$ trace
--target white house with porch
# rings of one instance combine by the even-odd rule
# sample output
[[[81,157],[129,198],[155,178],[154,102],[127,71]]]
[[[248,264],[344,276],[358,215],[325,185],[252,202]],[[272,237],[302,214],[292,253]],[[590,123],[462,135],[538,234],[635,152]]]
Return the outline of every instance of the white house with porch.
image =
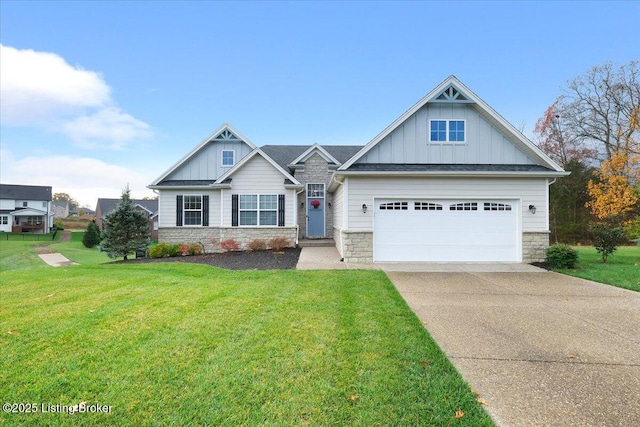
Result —
[[[0,232],[12,232],[16,233],[27,232],[42,234],[49,232],[53,226],[54,214],[52,210],[52,187],[47,186],[14,185],[4,184],[0,184]]]

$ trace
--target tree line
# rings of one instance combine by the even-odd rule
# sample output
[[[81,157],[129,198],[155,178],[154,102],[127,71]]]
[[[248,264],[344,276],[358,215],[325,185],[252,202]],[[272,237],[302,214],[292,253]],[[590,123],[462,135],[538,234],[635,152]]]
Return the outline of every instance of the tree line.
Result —
[[[609,63],[593,67],[584,74],[569,81],[555,101],[550,105],[536,124],[534,131],[538,147],[571,174],[559,180],[550,187],[550,221],[551,241],[566,243],[591,243],[606,234],[620,241],[640,238],[640,73],[637,61],[619,66]]]

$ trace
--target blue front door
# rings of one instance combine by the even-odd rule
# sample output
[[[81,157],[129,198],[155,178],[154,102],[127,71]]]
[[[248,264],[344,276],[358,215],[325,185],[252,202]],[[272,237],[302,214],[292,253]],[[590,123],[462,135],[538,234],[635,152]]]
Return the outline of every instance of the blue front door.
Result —
[[[325,237],[325,199],[324,184],[307,184],[307,237]]]

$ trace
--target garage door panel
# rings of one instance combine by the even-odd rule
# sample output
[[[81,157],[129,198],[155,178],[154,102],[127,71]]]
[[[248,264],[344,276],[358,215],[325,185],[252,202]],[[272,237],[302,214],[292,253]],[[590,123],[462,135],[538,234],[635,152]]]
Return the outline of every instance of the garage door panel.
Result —
[[[484,201],[474,201],[473,204],[478,210],[449,210],[449,206],[457,204],[471,206],[466,201],[417,200],[407,200],[408,210],[379,209],[380,203],[389,203],[389,201],[381,201],[375,204],[374,241],[374,261],[430,261],[439,262],[452,261],[479,262],[502,261],[517,261],[517,238],[516,201],[499,201],[500,210],[496,210],[496,203],[493,203],[493,210],[484,210]],[[414,208],[441,204],[443,210],[418,210]]]

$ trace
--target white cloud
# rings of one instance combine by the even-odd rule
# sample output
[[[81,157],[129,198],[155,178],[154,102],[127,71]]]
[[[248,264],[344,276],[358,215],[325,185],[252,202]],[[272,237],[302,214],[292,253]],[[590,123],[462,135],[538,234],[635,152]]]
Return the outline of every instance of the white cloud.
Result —
[[[113,104],[110,88],[99,73],[70,65],[61,57],[53,53],[17,49],[8,46],[0,45],[0,119],[3,126],[33,126],[65,134],[78,146],[85,148],[123,149],[132,143],[149,138],[154,134],[149,125],[124,112]]]
[[[87,148],[104,148],[121,149],[125,148],[127,144],[142,139],[150,138],[153,134],[149,125],[144,122],[139,120],[117,108],[105,108],[92,115],[79,117],[71,121],[66,122],[62,127],[64,133],[78,145]]]
[[[1,147],[0,152],[2,178],[2,182],[9,184],[32,185],[44,185],[53,187],[53,192],[63,192],[67,193],[77,200],[81,206],[95,208],[97,198],[119,198],[127,183],[131,191],[132,198],[153,197],[154,193],[145,187],[155,178],[142,172],[105,162],[94,158],[63,155],[44,157],[26,157],[18,160],[13,153]]]

